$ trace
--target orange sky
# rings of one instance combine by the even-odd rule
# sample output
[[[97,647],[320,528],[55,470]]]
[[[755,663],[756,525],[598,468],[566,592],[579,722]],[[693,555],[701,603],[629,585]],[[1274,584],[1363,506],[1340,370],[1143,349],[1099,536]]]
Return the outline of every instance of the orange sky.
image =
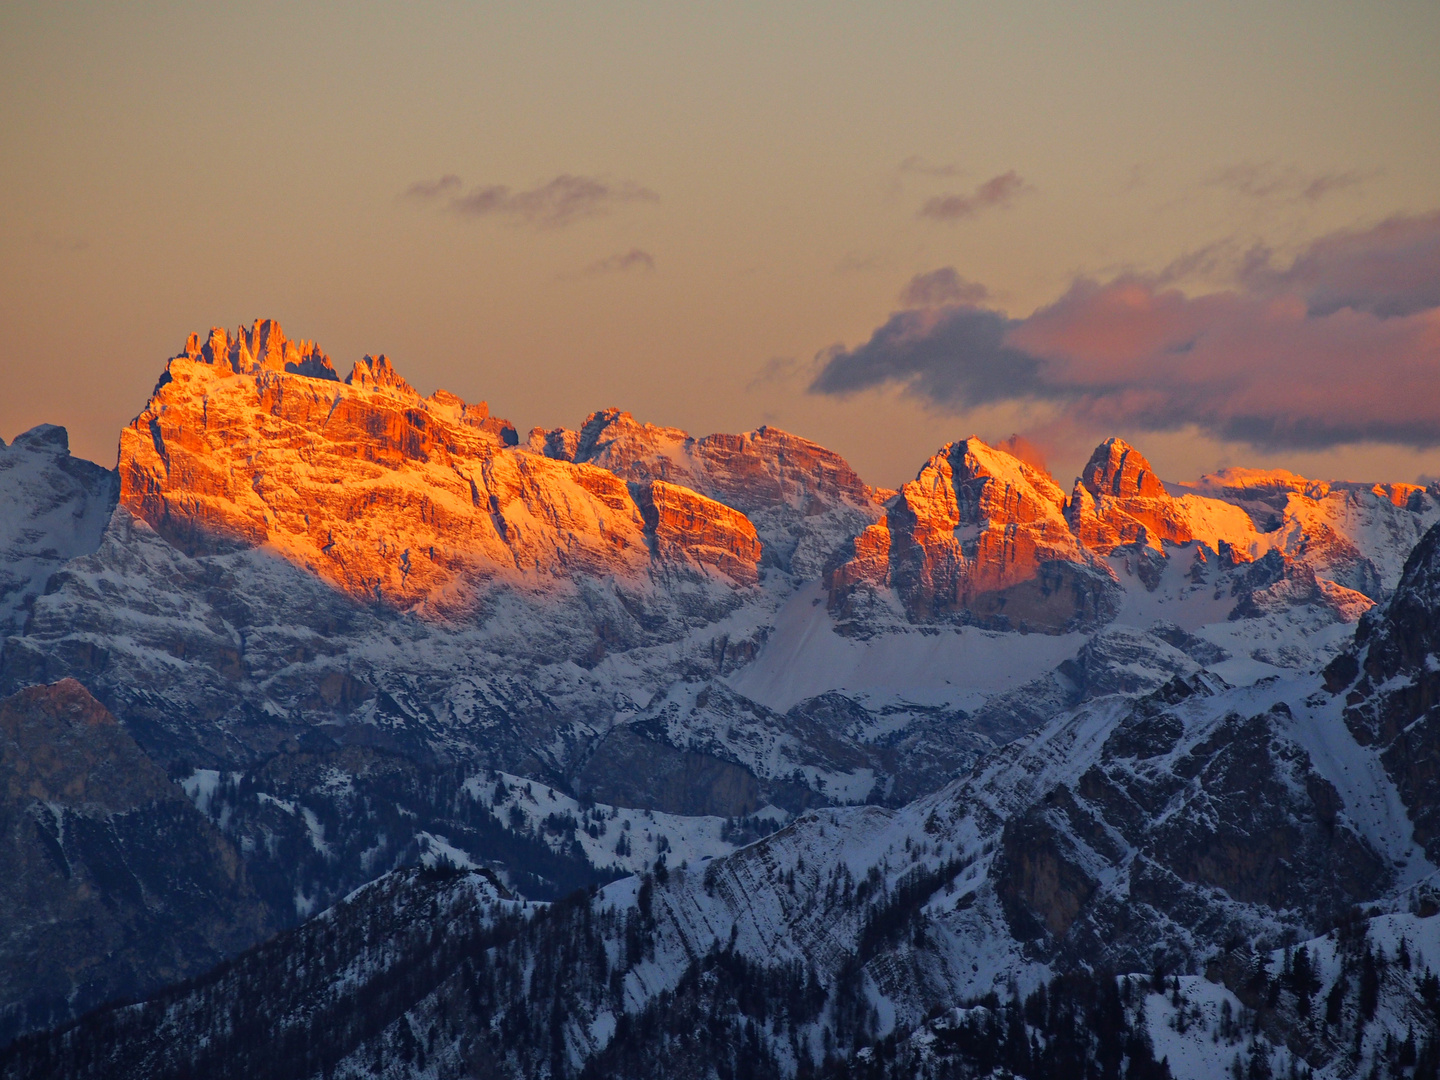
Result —
[[[988,289],[988,305],[1018,319],[1057,300],[1077,278],[1161,273],[1191,296],[1232,288],[1243,253],[1263,243],[1282,261],[1325,234],[1440,209],[1440,5],[1415,3],[1007,4],[534,5],[10,4],[0,9],[0,437],[46,420],[67,425],[75,452],[112,464],[118,429],[139,411],[163,364],[190,332],[275,316],[291,336],[318,339],[343,371],[364,352],[386,351],[414,384],[484,399],[519,426],[574,424],[609,404],[699,433],[774,423],[836,448],[873,483],[898,484],[942,443],[973,431],[995,440],[1019,429],[1052,446],[1052,465],[1066,482],[1103,431],[1052,428],[1053,410],[1014,401],[967,409],[925,403],[890,384],[842,398],[807,392],[823,349],[860,346],[889,317],[911,277],[947,266]],[[1269,453],[1195,432],[1126,430],[1172,479],[1231,463],[1282,465],[1316,476],[1407,480],[1440,473],[1438,451],[1377,444]],[[432,198],[404,193],[429,182]]]

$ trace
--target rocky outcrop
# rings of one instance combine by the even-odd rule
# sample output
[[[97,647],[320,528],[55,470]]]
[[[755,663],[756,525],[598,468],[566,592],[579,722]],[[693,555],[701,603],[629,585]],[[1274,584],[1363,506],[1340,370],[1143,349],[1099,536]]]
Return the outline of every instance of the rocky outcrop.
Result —
[[[1184,544],[1194,539],[1185,509],[1168,493],[1148,462],[1139,452],[1117,437],[1099,445],[1077,480],[1065,516],[1081,545],[1100,554],[1108,554],[1122,545],[1139,544],[1163,550],[1163,543]]]
[[[1403,484],[1373,484],[1310,480],[1287,471],[1227,468],[1191,484],[1173,486],[1187,493],[1177,500],[1189,515],[1193,534],[1214,548],[1240,559],[1259,559],[1273,550],[1290,562],[1307,564],[1320,578],[1369,597],[1372,601],[1383,600],[1397,581],[1409,552],[1435,521],[1440,504],[1440,489]]]
[[[1398,575],[1401,554],[1440,513],[1435,496],[1413,485],[1318,484],[1290,474],[1232,470],[1203,479],[1177,498],[1158,480],[1150,463],[1124,440],[1114,437],[1097,447],[1067,499],[1046,473],[973,437],[942,449],[888,505],[885,518],[854,539],[848,559],[829,575],[831,608],[857,632],[864,632],[886,608],[876,597],[892,592],[910,622],[973,621],[989,626],[1054,631],[1106,622],[1114,613],[1115,593],[1108,583],[1118,569],[1137,574],[1146,589],[1154,592],[1173,553],[1189,546],[1186,561],[1235,571],[1235,618],[1254,618],[1296,608],[1314,608],[1331,620],[1354,622]],[[1244,566],[1251,563],[1275,564],[1276,571],[1261,585]]]
[[[1046,473],[973,437],[940,450],[887,506],[885,520],[869,528],[855,540],[855,557],[835,570],[830,578],[832,608],[844,618],[850,598],[861,588],[893,588],[911,621],[972,621],[1003,628],[1053,631],[1105,622],[1114,615],[1117,591],[1112,574],[1077,541],[1065,518],[1066,498]]]
[[[992,827],[1000,834],[989,880],[1009,934],[1026,945],[1027,953],[1067,967],[1086,965],[1134,970],[1157,962],[1185,964],[1227,939],[1250,940],[1282,926],[1315,932],[1357,904],[1380,898],[1393,880],[1393,868],[1347,815],[1355,813],[1297,740],[1298,726],[1322,721],[1297,717],[1283,700],[1248,716],[1232,708],[1245,696],[1202,674],[1176,678],[1106,720],[1102,707],[1076,713],[1071,732],[1052,726],[991,778],[957,790],[955,805],[978,820],[990,784],[997,800],[1016,802]],[[1026,792],[1027,776],[1048,776],[1038,791]],[[1085,744],[1103,733],[1098,754]]]
[[[105,1000],[138,994],[201,972],[266,935],[276,924],[250,887],[238,852],[203,818],[115,720],[78,682],[28,688],[0,703],[0,895],[0,1042],[27,1028],[57,1023]]]

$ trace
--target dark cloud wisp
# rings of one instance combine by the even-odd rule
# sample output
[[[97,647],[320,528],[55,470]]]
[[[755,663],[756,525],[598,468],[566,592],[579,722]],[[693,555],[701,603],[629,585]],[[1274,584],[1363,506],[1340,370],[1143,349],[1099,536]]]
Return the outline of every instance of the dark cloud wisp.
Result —
[[[1376,174],[1352,170],[1323,173],[1306,173],[1292,166],[1282,167],[1269,163],[1242,162],[1222,168],[1206,181],[1207,186],[1221,188],[1252,199],[1312,203],[1336,192],[1356,187],[1372,178]]]
[[[907,307],[937,307],[949,305],[978,305],[988,299],[988,289],[982,284],[970,281],[960,276],[954,267],[943,267],[933,271],[915,275],[900,293],[900,302]]]
[[[824,358],[823,366],[810,387],[813,392],[840,396],[889,383],[902,383],[913,393],[934,403],[965,408],[1007,400],[1047,396],[1039,358],[1005,344],[1007,333],[1015,324],[1000,313],[972,307],[957,307],[941,310],[911,310],[894,313],[866,344],[853,350],[833,349]]]
[[[940,221],[954,221],[973,217],[985,209],[1006,207],[1019,195],[1029,187],[1016,171],[1012,170],[985,181],[968,194],[941,194],[927,200],[918,212],[919,217]]]
[[[1310,313],[1322,316],[1348,307],[1386,317],[1404,316],[1440,307],[1440,212],[1423,217],[1390,219],[1369,230],[1334,233],[1315,242],[1283,270],[1274,268],[1272,254],[1262,249],[1252,253],[1242,271],[1242,280],[1250,289],[1268,293],[1292,291],[1304,296]]]
[[[1439,217],[1395,219],[1365,232],[1335,234],[1319,239],[1284,269],[1275,269],[1267,257],[1243,273],[1239,289],[1190,297],[1152,277],[1124,276],[1107,282],[1077,281],[1063,297],[1021,320],[967,302],[896,312],[857,348],[827,350],[810,388],[815,393],[841,395],[893,385],[933,405],[958,412],[999,402],[1056,404],[1069,421],[1106,434],[1121,430],[1176,430],[1192,425],[1214,436],[1267,448],[1320,448],[1363,441],[1422,447],[1440,446],[1440,300],[1433,256]]]
[[[447,195],[458,192],[463,185],[460,176],[452,174],[447,174],[434,180],[423,180],[413,183],[402,193],[402,197],[424,202],[428,202]]]
[[[652,272],[655,268],[655,257],[641,248],[633,248],[623,253],[613,255],[590,264],[583,272],[589,276],[594,276],[635,271],[644,272]]]
[[[432,203],[442,201],[449,211],[464,217],[503,216],[524,224],[540,227],[561,227],[581,219],[603,215],[624,204],[638,202],[658,202],[659,196],[653,191],[632,181],[613,181],[591,176],[564,174],[528,189],[516,191],[505,185],[478,185],[465,192],[460,177],[453,175],[415,182],[402,195],[413,200]]]

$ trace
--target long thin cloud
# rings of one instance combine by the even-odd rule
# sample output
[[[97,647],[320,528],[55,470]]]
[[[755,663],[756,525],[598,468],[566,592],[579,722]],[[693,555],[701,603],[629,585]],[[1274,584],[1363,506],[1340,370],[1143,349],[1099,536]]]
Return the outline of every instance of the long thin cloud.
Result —
[[[433,180],[416,181],[402,194],[405,198],[426,203],[442,203],[449,212],[465,217],[503,216],[524,224],[545,228],[563,227],[581,219],[605,215],[623,204],[639,202],[653,203],[659,200],[657,192],[631,181],[613,181],[591,176],[564,174],[525,190],[516,191],[505,185],[477,185],[464,192],[461,178],[452,174]]]
[[[1316,202],[1333,193],[1358,186],[1373,178],[1377,173],[1351,170],[1316,173],[1307,173],[1293,166],[1282,167],[1271,163],[1240,162],[1220,169],[1207,180],[1208,186],[1222,188],[1247,197],[1259,200],[1274,199],[1295,202]]]
[[[628,251],[599,260],[586,267],[584,274],[590,276],[632,272],[653,272],[656,264],[654,256],[641,248],[633,248]]]

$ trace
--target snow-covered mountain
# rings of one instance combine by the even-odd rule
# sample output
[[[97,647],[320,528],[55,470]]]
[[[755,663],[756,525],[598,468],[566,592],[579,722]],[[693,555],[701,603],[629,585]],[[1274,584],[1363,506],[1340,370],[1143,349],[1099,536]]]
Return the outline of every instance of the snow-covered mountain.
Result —
[[[983,748],[1034,726],[1046,708],[1084,695],[1054,669],[1078,662],[1097,626],[1174,627],[1231,655],[1225,678],[1237,683],[1328,661],[1357,615],[1394,584],[1407,549],[1440,513],[1434,494],[1418,488],[1323,485],[1280,474],[1213,477],[1173,499],[1138,452],[1115,439],[1102,446],[1069,498],[1042,472],[973,438],[941,451],[898,495],[868,488],[836,454],[774,429],[696,439],[607,409],[572,431],[537,432],[521,447],[511,425],[442,391],[422,398],[381,357],[362,360],[343,381],[317,345],[289,341],[274,322],[212,333],[170,361],[149,404],[120,437],[119,502],[101,535],[55,551],[81,556],[45,567],[55,572],[0,657],[6,690],[72,675],[84,682],[163,760],[210,768],[252,761],[297,736],[394,747],[419,758],[469,760],[573,786],[583,773],[605,798],[595,760],[628,761],[627,743],[680,768],[697,753],[716,777],[739,767],[752,788],[799,783],[827,802],[913,796],[916,760],[939,780],[960,774]],[[718,701],[737,694],[755,703],[750,715],[814,711],[805,702],[840,692],[854,721],[838,731],[791,722],[784,753],[758,754],[734,726],[645,721],[652,702],[696,696],[711,681]],[[43,502],[34,484],[7,487],[32,515]]]
[[[0,636],[22,632],[29,605],[43,592],[51,576],[69,559],[95,552],[118,499],[118,483],[115,473],[70,455],[66,429],[53,425],[41,425],[18,436],[8,448],[0,439]]]
[[[1060,715],[983,759],[973,774],[900,808],[836,807],[807,810],[785,828],[735,851],[688,839],[684,857],[528,914],[461,869],[428,884],[408,872],[355,897],[239,966],[165,996],[150,1013],[110,1013],[16,1052],[16,1076],[62,1062],[156,1076],[239,1060],[252,1068],[256,1048],[233,1044],[236,1009],[276,1018],[275,1052],[296,1075],[587,1075],[680,1075],[749,1059],[756,1075],[875,1075],[875,1068],[951,1068],[950,1076],[986,1075],[997,1062],[1034,1077],[1108,1059],[1146,1075],[1206,1078],[1230,1067],[1346,1078],[1383,1068],[1403,1077],[1438,1063],[1440,880],[1426,846],[1434,799],[1408,784],[1387,744],[1359,723],[1408,697],[1394,661],[1425,683],[1430,646],[1412,620],[1434,621],[1440,527],[1410,557],[1398,588],[1330,668],[1233,687],[1209,670],[1178,676],[1140,697],[1110,693]],[[431,931],[467,944],[445,952],[414,952],[401,928],[369,945],[352,931],[422,908],[432,912]],[[531,792],[527,812],[515,776],[478,782],[473,793],[515,821],[577,806]],[[355,1014],[340,1034],[321,1034],[315,1005],[342,998]],[[283,987],[282,974],[302,963],[328,973],[308,988]],[[232,1056],[216,1060],[182,1048],[216,1045]],[[407,987],[378,1003],[367,986]]]
[[[942,447],[898,493],[870,488],[833,452],[774,428],[698,438],[609,409],[524,441],[484,404],[415,391],[384,357],[365,357],[343,380],[322,350],[260,322],[187,341],[122,439],[115,473],[69,458],[62,429],[39,428],[0,450],[4,550],[0,690],[11,694],[73,678],[110,711],[139,757],[180,784],[166,789],[242,867],[249,923],[196,954],[215,959],[284,924],[303,937],[319,910],[358,912],[446,889],[477,925],[511,928],[485,946],[527,971],[538,948],[604,950],[603,990],[528,991],[561,1011],[564,1051],[517,1049],[501,1074],[613,1066],[625,1023],[674,1023],[681,1001],[716,1011],[782,1076],[832,1057],[836,1070],[943,1059],[984,1016],[1004,1020],[1004,1000],[1081,971],[1146,973],[1127,993],[1133,1031],[1181,1019],[1175,993],[1213,1011],[1229,993],[1281,1060],[1299,1021],[1236,982],[1239,960],[1369,919],[1430,911],[1440,844],[1433,723],[1440,650],[1440,489],[1331,482],[1233,468],[1190,484],[1162,483],[1141,453],[1118,438],[1102,443],[1068,492],[1043,470],[973,437]],[[394,1014],[330,1063],[357,1072],[374,1056],[396,1075],[416,1074]],[[796,995],[780,1031],[733,1004],[735,971]],[[405,1009],[444,1029],[450,973],[427,969]],[[431,1058],[457,1070],[497,1034],[473,1016]],[[584,886],[593,892],[548,929],[522,929],[537,907]],[[346,960],[376,973],[402,961],[369,938]],[[186,910],[163,886],[145,896],[146,911]],[[1334,1054],[1306,1043],[1305,1061],[1340,1076]],[[152,964],[131,981],[153,987],[179,970]],[[1155,966],[1190,980],[1164,998]],[[38,750],[17,744],[4,767],[21,770]],[[484,989],[502,1014],[519,1000],[511,990]],[[115,885],[101,873],[90,887],[108,905]],[[1362,1032],[1357,1061],[1379,1053]]]

